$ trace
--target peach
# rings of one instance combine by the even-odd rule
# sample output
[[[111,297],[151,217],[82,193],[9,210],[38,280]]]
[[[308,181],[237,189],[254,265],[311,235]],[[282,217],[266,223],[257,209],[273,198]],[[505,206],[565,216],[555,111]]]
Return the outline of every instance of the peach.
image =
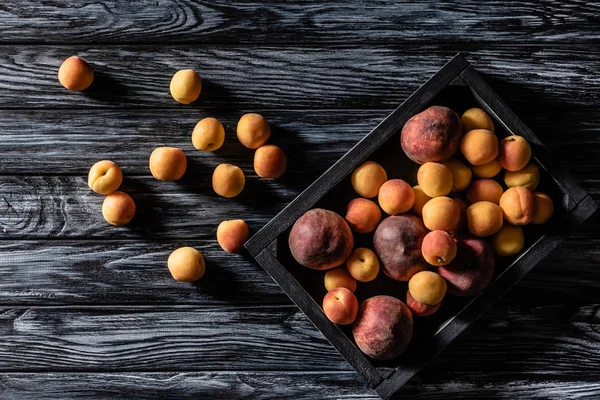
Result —
[[[407,291],[406,296],[406,303],[413,315],[421,317],[432,315],[434,313],[439,309],[442,303],[441,302],[435,305],[428,305],[420,303],[413,298],[409,291]]]
[[[300,264],[311,269],[326,270],[343,264],[349,256],[354,246],[353,234],[345,220],[335,212],[319,208],[308,211],[295,222],[289,234],[288,242],[291,253],[295,260]]]
[[[419,185],[417,185],[412,187],[415,197],[414,205],[411,210],[414,213],[422,217],[422,210],[424,206],[431,198],[423,191]]]
[[[437,273],[430,271],[423,271],[414,275],[408,283],[408,289],[412,297],[421,304],[430,305],[435,305],[440,303],[443,299],[446,293],[447,287],[446,281]]]
[[[516,186],[508,189],[502,196],[499,203],[506,221],[514,225],[526,225],[532,221],[536,211],[536,200],[532,191],[523,187]]]
[[[448,197],[436,197],[426,203],[422,210],[423,216],[423,221],[426,227],[430,230],[436,230],[453,231],[457,228],[460,216],[460,212],[459,205],[452,199]]]
[[[536,210],[533,217],[531,224],[544,224],[550,219],[554,212],[553,201],[548,195],[541,192],[535,192],[534,194],[536,201]]]
[[[459,231],[461,230],[467,226],[467,222],[466,211],[469,205],[462,199],[460,198],[453,198],[453,199],[458,206],[459,208],[459,218],[458,223],[456,228],[453,232]]]
[[[500,231],[495,234],[492,239],[492,246],[495,252],[500,256],[512,256],[517,254],[524,248],[524,234],[521,227],[508,224],[505,224]]]
[[[420,187],[431,198],[448,195],[453,188],[453,178],[451,170],[443,164],[431,162],[426,162],[418,169],[417,176],[417,180]]]
[[[526,139],[520,136],[512,135],[503,139],[499,144],[499,149],[498,160],[503,168],[509,171],[518,171],[525,167],[529,162],[532,155],[530,146]]]
[[[149,167],[152,174],[155,178],[161,181],[174,181],[180,179],[185,173],[187,166],[187,159],[184,152],[180,148],[166,147],[158,147],[151,154],[149,162]]]
[[[170,92],[173,98],[178,102],[182,104],[188,104],[197,100],[201,92],[202,86],[202,82],[197,72],[190,69],[177,71],[172,78],[170,84]]]
[[[385,182],[379,189],[378,200],[381,207],[387,214],[394,215],[406,213],[413,207],[415,200],[415,195],[410,185],[402,179],[393,179]]]
[[[93,165],[88,174],[88,186],[95,192],[99,194],[109,194],[117,190],[121,185],[123,178],[122,172],[118,165],[111,161],[107,160],[97,162]]]
[[[469,188],[466,193],[466,199],[469,204],[473,204],[480,201],[488,201],[499,205],[499,200],[503,193],[503,189],[501,185],[496,181],[491,179],[480,179],[473,182]]]
[[[487,201],[479,201],[469,206],[466,212],[469,231],[475,236],[484,237],[493,235],[501,229],[503,224],[503,218],[502,209],[497,204]]]
[[[346,268],[342,267],[337,267],[326,272],[324,278],[324,284],[327,291],[330,291],[336,288],[342,287],[347,289],[353,292],[356,290],[357,284],[356,280],[352,277]]]
[[[497,159],[495,159],[487,163],[479,166],[471,165],[471,169],[474,177],[481,178],[492,178],[496,176],[502,169],[502,167]]]
[[[59,68],[58,75],[59,82],[67,89],[74,91],[82,91],[88,88],[92,83],[94,79],[94,72],[91,66],[86,61],[79,57],[75,56],[71,56],[64,61]]]
[[[427,162],[439,162],[447,160],[457,152],[463,134],[461,121],[459,116],[449,108],[441,106],[432,106],[420,113],[415,115],[409,119],[403,127],[401,133],[401,146],[406,155],[413,161],[419,164]]]
[[[357,198],[350,201],[347,207],[347,210],[345,218],[352,230],[358,233],[368,233],[374,231],[380,221],[382,216],[381,211],[377,205],[377,204],[370,200],[362,198]]]
[[[387,179],[386,171],[378,163],[371,161],[367,161],[354,171],[351,177],[351,184],[358,194],[366,198],[371,198],[377,196],[381,187]]]
[[[346,325],[351,324],[356,320],[358,312],[358,302],[355,295],[349,290],[343,287],[338,287],[328,292],[325,296],[323,302],[323,310],[330,321],[340,325]]]
[[[535,190],[539,183],[539,168],[535,163],[530,163],[522,169],[518,171],[507,171],[504,177],[504,181],[507,187],[521,186],[531,190]]]
[[[361,282],[368,282],[374,280],[378,274],[380,269],[379,261],[377,255],[371,250],[367,248],[356,248],[347,260],[346,265],[348,271],[353,278]]]
[[[215,151],[222,147],[225,139],[225,132],[222,123],[218,120],[211,117],[200,120],[196,125],[192,133],[192,142],[194,147],[199,150],[207,152]]]
[[[494,133],[485,129],[474,129],[465,134],[461,142],[461,151],[469,163],[477,166],[486,164],[494,160],[498,155],[498,140]]]
[[[363,353],[372,358],[382,360],[389,360],[395,358],[404,352],[408,346],[413,336],[413,321],[411,312],[405,304],[395,297],[380,295],[365,300],[361,305],[355,322],[352,328],[353,336],[358,347]]]
[[[464,132],[468,132],[475,129],[485,129],[494,132],[494,125],[492,120],[487,113],[483,110],[479,108],[470,108],[464,112],[461,118],[462,123]]]
[[[133,218],[136,211],[136,207],[135,203],[131,197],[122,191],[118,191],[111,193],[104,199],[102,207],[102,214],[106,221],[112,225],[117,226],[123,226],[129,223]]]
[[[451,192],[461,192],[465,190],[469,185],[471,181],[472,175],[472,170],[460,161],[454,158],[453,158],[442,163],[452,172],[452,183],[453,181]]]
[[[287,166],[287,158],[282,149],[274,145],[263,145],[256,150],[254,157],[254,169],[257,175],[262,178],[275,179],[283,175]]]
[[[168,258],[168,268],[173,278],[178,281],[183,282],[192,282],[202,278],[205,272],[205,262],[201,252],[191,247],[181,247],[172,252]]]
[[[248,239],[250,235],[248,226],[246,222],[240,219],[223,221],[218,226],[216,234],[219,245],[228,253],[236,253],[242,250],[244,244]]]
[[[422,244],[422,252],[423,256],[428,263],[435,266],[446,265],[452,261],[455,258],[457,249],[455,240],[451,235],[444,231],[439,230],[435,230],[428,233],[424,238]]]
[[[213,172],[212,181],[213,190],[219,195],[226,198],[231,198],[240,194],[244,188],[245,184],[245,176],[242,170],[237,166],[229,164],[219,164]]]
[[[237,136],[240,142],[246,147],[252,149],[256,149],[262,146],[267,142],[271,135],[271,129],[269,123],[262,115],[255,113],[249,113],[243,115],[238,122],[237,127]]]

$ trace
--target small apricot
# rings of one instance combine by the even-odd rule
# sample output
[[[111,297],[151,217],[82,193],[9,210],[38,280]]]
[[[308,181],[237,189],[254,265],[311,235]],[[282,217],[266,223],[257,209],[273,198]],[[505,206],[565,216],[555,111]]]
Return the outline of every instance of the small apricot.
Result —
[[[501,197],[503,193],[503,189],[501,185],[496,181],[491,179],[480,179],[473,182],[469,188],[466,193],[466,199],[469,204],[473,204],[480,201],[488,201],[493,203],[498,204]]]
[[[246,147],[252,149],[256,149],[262,146],[267,142],[271,135],[271,129],[269,124],[266,119],[262,115],[255,113],[250,113],[242,115],[237,125],[237,136],[240,142]]]
[[[470,131],[474,129],[485,129],[494,132],[494,125],[492,120],[489,116],[483,109],[479,108],[470,108],[464,112],[461,118],[462,123],[464,132]]]
[[[351,184],[358,194],[366,198],[371,198],[377,196],[381,187],[387,180],[387,175],[382,166],[375,162],[371,161],[367,161],[356,169],[351,176]]]
[[[481,201],[470,205],[466,212],[469,231],[475,236],[484,237],[493,235],[501,229],[503,224],[503,218],[502,209],[497,204],[487,201]]]
[[[423,191],[419,185],[417,185],[412,188],[415,196],[415,200],[411,211],[417,215],[422,217],[422,210],[424,206],[431,198]]]
[[[173,98],[178,102],[182,104],[188,104],[197,100],[201,92],[202,86],[202,82],[197,72],[190,69],[177,71],[172,78],[170,84],[170,91]]]
[[[504,169],[508,171],[518,171],[525,167],[529,162],[532,154],[530,145],[525,138],[515,135],[510,135],[499,142],[499,149],[498,160]]]
[[[453,231],[457,228],[460,215],[459,205],[450,197],[435,197],[425,204],[422,211],[424,225],[431,230],[436,230]]]
[[[262,178],[275,179],[283,175],[287,167],[287,158],[282,149],[274,145],[263,145],[256,150],[254,157],[254,169],[258,176]]]
[[[554,210],[553,201],[548,195],[541,192],[534,192],[536,203],[536,210],[533,217],[531,224],[544,224],[550,219],[553,214]]]
[[[538,186],[540,177],[539,174],[539,167],[534,163],[530,163],[522,169],[517,171],[507,171],[504,177],[504,181],[507,187],[521,186],[531,190],[535,190]]]
[[[524,234],[522,228],[514,225],[506,224],[492,237],[492,246],[495,252],[500,256],[512,256],[517,254],[524,248]]]
[[[499,203],[506,221],[514,225],[526,225],[532,221],[536,211],[536,200],[532,191],[526,188],[517,186],[508,189],[502,196]]]
[[[219,245],[228,253],[237,253],[243,248],[243,244],[248,240],[250,234],[248,226],[246,222],[240,219],[223,221],[218,226],[216,234]]]
[[[393,179],[387,181],[380,187],[378,197],[379,204],[386,213],[390,215],[396,215],[406,213],[413,207],[415,200],[415,195],[410,185],[402,179]]]
[[[474,129],[465,134],[461,142],[461,151],[467,160],[472,164],[477,166],[486,164],[495,159],[498,155],[498,140],[494,133],[486,129]]]
[[[461,192],[465,190],[469,185],[471,181],[472,176],[472,172],[470,168],[457,159],[453,158],[442,163],[448,168],[449,168],[452,174],[452,178],[453,183],[451,191],[454,192]]]
[[[212,182],[213,190],[222,197],[231,198],[240,194],[244,188],[245,184],[245,176],[242,170],[237,166],[229,164],[221,164],[213,171]]]
[[[453,188],[453,178],[451,170],[441,163],[427,162],[420,166],[417,173],[417,180],[420,187],[431,198],[448,195]]]

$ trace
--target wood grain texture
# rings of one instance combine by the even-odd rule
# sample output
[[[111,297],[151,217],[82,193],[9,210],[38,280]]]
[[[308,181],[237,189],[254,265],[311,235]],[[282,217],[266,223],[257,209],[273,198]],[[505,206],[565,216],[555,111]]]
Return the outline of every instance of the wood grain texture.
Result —
[[[120,43],[125,42],[254,43],[363,43],[407,41],[413,42],[432,41],[470,41],[477,38],[491,42],[500,41],[530,42],[534,41],[559,42],[568,40],[587,41],[600,39],[597,28],[600,9],[596,3],[577,0],[550,0],[542,2],[492,1],[483,3],[471,0],[461,2],[459,6],[452,1],[401,1],[393,3],[379,0],[366,3],[355,0],[342,3],[331,1],[286,2],[281,4],[257,1],[192,1],[144,0],[131,3],[112,0],[31,1],[26,8],[17,0],[5,0],[0,7],[1,42],[20,43]]]
[[[416,46],[398,44],[394,46],[343,47],[304,46],[298,47],[179,45],[175,46],[114,46],[93,48],[89,46],[3,46],[0,56],[0,108],[15,108],[162,107],[189,109],[195,107],[228,109],[237,108],[331,108],[395,108],[456,53],[456,49],[441,44]],[[600,69],[600,60],[594,55],[600,51],[600,45],[537,46],[485,45],[474,43],[460,48],[503,98],[547,112],[579,109],[583,107],[594,108],[596,95],[600,88],[600,78],[592,72]],[[95,83],[84,93],[69,92],[60,86],[56,75],[61,62],[74,53],[88,60],[96,70]],[[198,70],[204,80],[203,92],[195,105],[185,107],[175,102],[169,94],[169,81],[177,69],[192,68]]]

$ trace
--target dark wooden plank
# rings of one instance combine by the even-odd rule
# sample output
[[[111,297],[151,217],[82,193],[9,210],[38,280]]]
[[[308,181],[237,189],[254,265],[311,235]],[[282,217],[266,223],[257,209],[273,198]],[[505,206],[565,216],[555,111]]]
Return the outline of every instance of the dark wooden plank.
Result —
[[[194,108],[176,103],[169,94],[169,82],[175,71],[181,68],[196,68],[204,80],[204,91],[195,107],[227,109],[263,107],[286,108],[395,108],[456,53],[455,45],[419,45],[399,44],[390,46],[342,47],[307,46],[295,47],[191,45],[168,46],[134,46],[126,45],[91,48],[87,46],[33,46],[11,45],[3,46],[0,56],[0,108],[20,108],[147,107]],[[551,47],[536,45],[473,44],[462,47],[478,71],[482,72],[502,97],[529,108],[549,112],[588,108],[595,109],[596,95],[600,88],[600,79],[592,72],[600,69],[600,60],[595,56],[600,50],[600,45],[555,45]],[[60,86],[56,74],[62,60],[72,54],[78,54],[94,65],[98,73],[95,83],[84,93],[69,92]]]
[[[473,0],[462,1],[459,5],[451,1],[371,1],[367,4],[356,0],[343,3],[313,0],[300,3],[277,3],[256,1],[222,1],[216,2],[184,0],[175,2],[166,0],[154,1],[118,2],[106,0],[31,1],[26,7],[18,0],[5,0],[0,7],[1,42],[35,43],[39,42],[56,43],[186,42],[193,43],[294,43],[317,42],[324,43],[420,41],[469,41],[473,40],[529,42],[591,41],[600,39],[597,28],[599,9],[597,3],[572,0],[550,0],[541,5],[532,1],[491,1],[484,4]]]

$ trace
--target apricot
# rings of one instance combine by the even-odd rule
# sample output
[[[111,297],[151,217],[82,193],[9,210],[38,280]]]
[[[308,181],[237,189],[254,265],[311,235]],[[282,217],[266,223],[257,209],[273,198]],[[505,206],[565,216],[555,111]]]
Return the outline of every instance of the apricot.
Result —
[[[346,268],[342,267],[338,267],[330,270],[325,273],[324,280],[324,285],[328,292],[336,288],[343,287],[353,292],[356,290],[357,284],[356,280],[352,277]]]
[[[106,221],[112,225],[117,226],[123,226],[129,223],[133,218],[136,211],[136,207],[135,203],[131,197],[122,191],[116,191],[106,196],[103,202],[102,209],[102,214]]]
[[[491,131],[484,129],[474,129],[465,134],[461,142],[461,150],[466,159],[473,165],[479,166],[493,161],[498,155],[498,139]]]
[[[441,302],[433,306],[420,303],[414,299],[407,289],[406,298],[406,303],[413,315],[421,317],[432,315],[434,313],[439,309],[442,303]]]
[[[529,162],[532,155],[530,146],[526,139],[520,136],[512,135],[503,139],[499,144],[499,149],[498,160],[503,168],[509,171],[518,171],[525,167]]]
[[[436,197],[426,203],[422,210],[423,216],[423,221],[426,227],[430,230],[436,230],[453,231],[457,228],[460,216],[460,212],[459,205],[452,199],[448,197]]]
[[[517,254],[524,248],[524,234],[522,228],[514,225],[506,224],[492,237],[492,246],[495,252],[500,256],[512,256]]]
[[[501,185],[496,181],[491,179],[480,179],[473,182],[469,188],[466,193],[466,199],[469,204],[473,204],[480,201],[488,201],[493,203],[498,204],[501,197],[503,193],[503,189]]]
[[[152,174],[155,178],[161,181],[174,181],[180,179],[185,173],[187,166],[187,159],[184,152],[180,148],[166,147],[158,147],[151,154],[149,162],[149,167]]]
[[[351,182],[353,187],[358,194],[366,198],[371,198],[377,196],[381,187],[387,179],[386,171],[377,163],[372,161],[368,161],[356,168],[351,177]]]
[[[471,169],[474,177],[481,178],[492,178],[496,176],[502,170],[502,166],[500,164],[497,159],[495,159],[487,163],[479,166],[471,165]]]
[[[58,75],[59,82],[67,89],[74,91],[82,91],[88,88],[92,83],[94,79],[94,72],[91,66],[86,61],[79,57],[75,56],[71,56],[64,61],[59,68]]]
[[[188,104],[197,100],[201,92],[202,86],[202,82],[197,72],[190,69],[180,70],[175,73],[170,83],[170,91],[173,98],[178,102],[182,104]]]
[[[205,272],[205,262],[201,252],[191,247],[181,247],[172,252],[169,257],[167,262],[169,271],[174,279],[181,282],[192,282],[202,278]]]
[[[195,148],[202,151],[209,152],[215,151],[222,147],[225,139],[225,132],[222,123],[218,120],[211,117],[200,120],[196,125],[192,134],[192,142]]]
[[[362,198],[357,198],[350,201],[348,205],[345,218],[352,230],[358,233],[368,233],[374,231],[380,221],[382,216],[381,211],[377,205],[377,204],[370,200]]]
[[[381,207],[387,214],[392,215],[402,214],[408,212],[413,207],[415,200],[415,195],[410,185],[402,179],[393,179],[385,182],[379,189],[378,200]]]
[[[338,287],[328,292],[325,296],[323,302],[323,309],[329,320],[339,325],[346,325],[351,324],[356,320],[358,312],[358,302],[356,296],[349,290],[343,287]]]
[[[212,181],[213,190],[219,195],[226,198],[231,198],[240,194],[244,188],[245,184],[245,176],[242,170],[237,166],[229,164],[219,164],[213,172]]]
[[[469,185],[471,181],[472,176],[472,172],[470,168],[457,159],[453,158],[442,163],[452,172],[452,181],[453,183],[451,191],[454,192],[461,192],[465,190]]]
[[[544,224],[550,219],[554,212],[553,201],[548,195],[541,192],[535,192],[534,194],[536,202],[536,210],[533,217],[531,224]]]
[[[282,149],[274,145],[263,145],[256,150],[254,157],[254,169],[258,176],[262,178],[275,179],[283,175],[287,166],[287,158]]]
[[[374,280],[378,274],[380,269],[379,261],[377,255],[371,250],[367,248],[356,248],[347,260],[346,265],[348,271],[353,278],[361,282],[368,282]]]
[[[417,176],[417,180],[420,187],[431,198],[448,195],[453,188],[453,178],[451,170],[443,164],[431,162],[426,162],[418,169]]]
[[[503,224],[503,220],[502,209],[497,204],[487,201],[481,201],[471,204],[466,212],[469,231],[475,236],[484,237],[492,235],[500,230]]]
[[[422,217],[422,210],[424,206],[431,198],[423,191],[419,185],[417,185],[412,188],[415,196],[415,200],[411,211],[417,215]]]
[[[462,123],[464,132],[468,132],[475,129],[485,129],[494,132],[494,125],[492,120],[489,116],[483,109],[477,108],[470,108],[464,112],[461,118]]]
[[[536,211],[536,200],[532,191],[523,187],[516,186],[508,189],[502,196],[499,203],[503,213],[505,220],[514,225],[526,225],[532,221]]]
[[[507,187],[521,186],[531,190],[535,190],[539,183],[539,168],[535,163],[530,163],[522,169],[518,171],[507,171],[504,177],[504,181]]]
[[[88,186],[95,192],[99,194],[109,194],[117,190],[121,185],[123,178],[122,172],[118,165],[111,161],[107,160],[97,162],[93,165],[88,174]]]
[[[456,228],[455,231],[459,231],[463,229],[463,228],[467,226],[467,222],[466,211],[469,205],[463,199],[459,198],[453,198],[453,199],[458,206],[459,208],[459,220]]]
[[[439,304],[443,299],[447,290],[447,285],[445,280],[437,273],[430,271],[423,271],[414,275],[408,282],[408,289],[412,297],[421,304],[432,305]]]
[[[444,231],[439,230],[435,230],[430,232],[424,237],[421,248],[423,256],[428,263],[435,266],[446,265],[449,263],[455,258],[457,249],[456,242],[451,235]]]
[[[243,249],[243,245],[248,239],[250,234],[248,226],[246,222],[240,219],[223,221],[218,226],[216,234],[219,245],[228,253],[236,253]]]
[[[262,146],[267,142],[271,135],[271,129],[269,124],[266,119],[262,115],[255,113],[249,113],[243,115],[238,122],[237,127],[237,136],[240,142],[246,147],[252,149],[256,149]]]

